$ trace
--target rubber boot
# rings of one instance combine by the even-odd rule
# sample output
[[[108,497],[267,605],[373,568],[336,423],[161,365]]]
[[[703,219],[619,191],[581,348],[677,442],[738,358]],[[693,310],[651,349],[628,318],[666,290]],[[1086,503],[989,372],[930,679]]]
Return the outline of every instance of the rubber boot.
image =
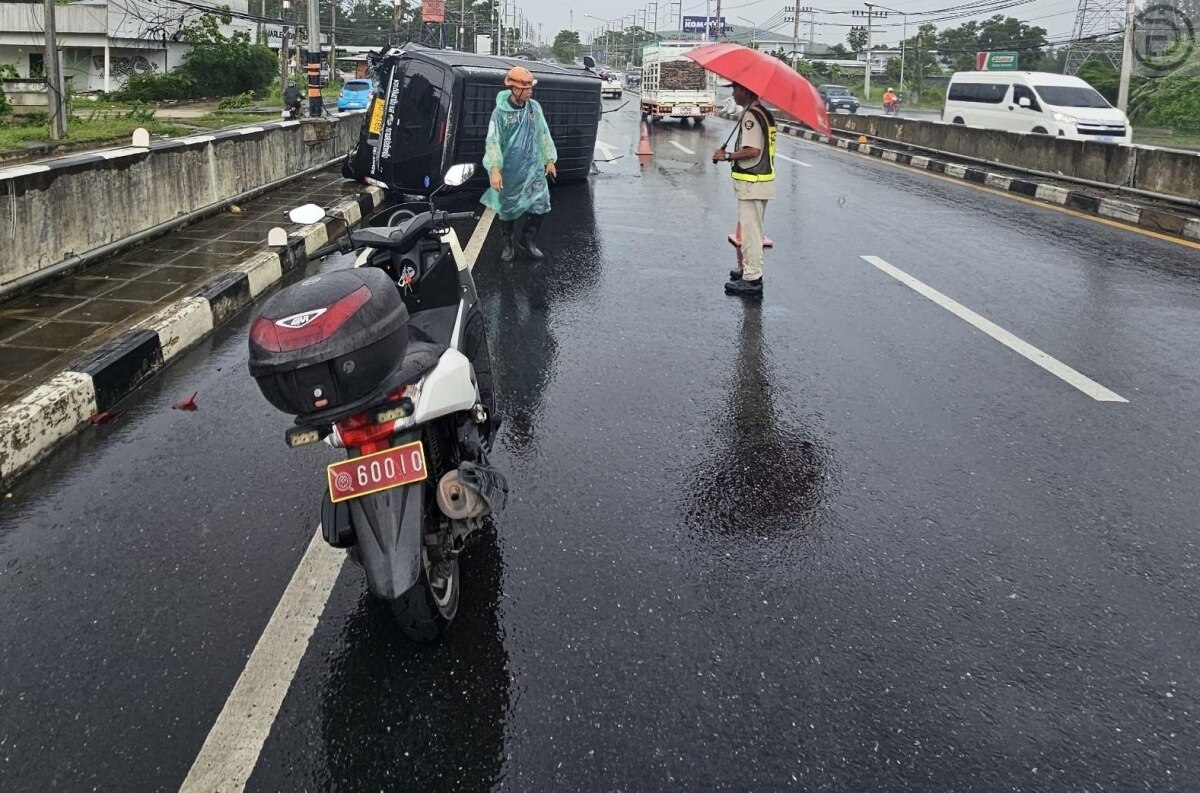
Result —
[[[544,215],[529,215],[524,227],[521,239],[521,246],[529,255],[533,260],[542,260],[544,256],[543,252],[536,246],[536,237],[544,216]]]
[[[500,227],[501,233],[502,250],[500,256],[501,261],[507,263],[512,263],[515,257],[514,242],[514,237],[515,221],[501,221]]]

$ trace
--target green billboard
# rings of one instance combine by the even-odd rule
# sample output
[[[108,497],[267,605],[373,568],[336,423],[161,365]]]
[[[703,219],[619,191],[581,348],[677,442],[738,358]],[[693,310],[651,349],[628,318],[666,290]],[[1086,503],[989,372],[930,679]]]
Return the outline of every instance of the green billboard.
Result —
[[[977,70],[1004,71],[1014,71],[1018,69],[1018,53],[1014,51],[999,51],[995,52],[977,52]]]

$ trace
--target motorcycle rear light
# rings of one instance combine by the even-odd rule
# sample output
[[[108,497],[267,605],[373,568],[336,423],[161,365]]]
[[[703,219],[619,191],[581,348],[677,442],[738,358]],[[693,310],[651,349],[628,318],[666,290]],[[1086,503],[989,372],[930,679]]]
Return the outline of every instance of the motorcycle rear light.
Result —
[[[316,428],[312,427],[293,427],[285,432],[285,439],[289,447],[293,448],[321,441],[330,433],[330,429],[327,427]]]
[[[387,398],[388,406],[376,410],[372,416],[373,422],[378,424],[399,422],[413,415],[415,408],[415,401],[420,393],[416,385],[411,385],[399,388],[390,393]]]
[[[388,395],[386,405],[341,421],[334,425],[332,445],[343,448],[356,447],[364,454],[391,448],[391,438],[397,433],[415,426],[415,407],[420,397],[420,383],[397,388]]]
[[[329,306],[276,320],[260,317],[253,323],[250,333],[252,340],[260,347],[271,352],[282,353],[303,349],[331,337],[360,308],[370,300],[371,293],[368,287],[362,286]]]
[[[336,425],[336,432],[342,446],[358,448],[365,453],[370,453],[364,448],[370,445],[389,440],[394,432],[394,423],[380,424],[372,423],[368,414],[364,413],[341,422]],[[386,443],[382,448],[387,448]]]

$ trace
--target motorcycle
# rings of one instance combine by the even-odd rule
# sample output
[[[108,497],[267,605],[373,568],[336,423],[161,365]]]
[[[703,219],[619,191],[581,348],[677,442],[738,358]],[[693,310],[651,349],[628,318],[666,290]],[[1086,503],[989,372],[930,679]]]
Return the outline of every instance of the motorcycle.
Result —
[[[363,568],[370,593],[388,602],[404,635],[424,643],[439,639],[454,619],[461,595],[458,556],[489,515],[505,507],[509,487],[503,474],[490,464],[489,456],[499,424],[489,348],[475,284],[450,223],[478,217],[474,214],[437,211],[431,196],[426,211],[398,214],[395,225],[354,230],[331,245],[341,252],[359,251],[353,268],[319,274],[284,289],[264,303],[251,326],[249,368],[265,397],[277,408],[296,417],[284,440],[293,448],[321,441],[345,451],[346,458],[327,467],[320,526],[326,543],[345,550]],[[451,167],[442,184],[456,187],[471,178],[475,165]],[[309,204],[290,213],[294,222],[311,223],[325,216],[322,208]]]

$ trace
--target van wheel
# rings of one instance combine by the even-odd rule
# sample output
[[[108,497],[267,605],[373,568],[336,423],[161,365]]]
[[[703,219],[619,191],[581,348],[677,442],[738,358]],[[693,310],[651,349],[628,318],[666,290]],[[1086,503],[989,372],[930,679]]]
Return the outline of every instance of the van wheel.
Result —
[[[1043,127],[1039,126],[1032,129],[1032,134],[1036,134],[1049,135],[1048,131]]]
[[[955,117],[952,123],[958,125],[965,125],[965,120],[961,117]]]

